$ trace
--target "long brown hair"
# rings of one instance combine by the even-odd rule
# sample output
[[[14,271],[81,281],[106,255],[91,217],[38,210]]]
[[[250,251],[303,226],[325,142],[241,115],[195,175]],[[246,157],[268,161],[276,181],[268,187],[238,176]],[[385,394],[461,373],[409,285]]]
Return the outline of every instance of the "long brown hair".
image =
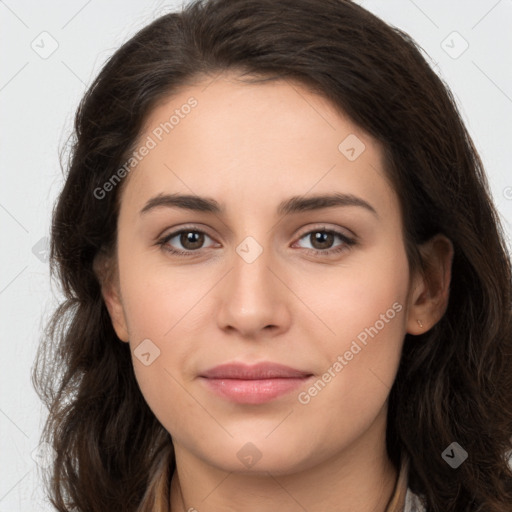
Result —
[[[481,160],[462,121],[451,92],[425,60],[411,37],[349,0],[205,0],[188,4],[182,12],[161,16],[130,39],[108,61],[79,104],[65,185],[54,210],[51,243],[52,272],[61,284],[65,299],[54,315],[39,349],[33,377],[38,392],[50,410],[43,436],[58,453],[47,482],[50,499],[58,511],[125,511],[150,510],[148,503],[156,503],[157,474],[169,453],[169,475],[174,469],[171,438],[147,406],[134,377],[129,346],[117,339],[104,303],[94,264],[102,254],[113,255],[121,185],[99,199],[97,191],[127,162],[148,115],[157,103],[193,83],[229,69],[244,75],[246,80],[292,79],[326,97],[360,127],[380,141],[384,149],[386,171],[399,196],[410,269],[422,269],[418,245],[437,233],[444,233],[455,245],[450,296],[445,316],[431,329],[417,338],[406,334],[400,367],[389,397],[387,452],[398,469],[404,456],[409,460],[409,487],[422,497],[429,512],[510,512],[512,500],[512,474],[505,457],[512,448],[512,399],[511,266],[497,212],[493,205]],[[453,470],[440,455],[454,440],[468,452],[468,460]]]

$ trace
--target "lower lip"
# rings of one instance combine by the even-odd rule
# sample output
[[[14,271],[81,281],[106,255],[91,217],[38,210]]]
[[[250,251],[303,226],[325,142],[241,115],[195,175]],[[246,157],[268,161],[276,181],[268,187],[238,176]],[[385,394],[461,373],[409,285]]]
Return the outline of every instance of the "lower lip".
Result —
[[[298,388],[312,377],[304,377],[302,378],[277,378],[257,380],[224,379],[202,378],[208,387],[217,394],[236,403],[245,404],[261,404],[272,400],[282,395],[289,393]]]

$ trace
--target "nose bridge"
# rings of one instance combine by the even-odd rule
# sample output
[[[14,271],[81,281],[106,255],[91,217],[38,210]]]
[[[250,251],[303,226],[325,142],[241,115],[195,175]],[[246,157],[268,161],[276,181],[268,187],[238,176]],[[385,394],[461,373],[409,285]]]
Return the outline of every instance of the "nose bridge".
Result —
[[[271,268],[275,266],[275,257],[271,248],[259,243],[254,237],[248,236],[235,248],[232,268],[226,277],[226,281],[220,296],[220,309],[218,319],[220,326],[224,328],[229,327],[234,328],[244,335],[254,334],[261,329],[270,326],[282,328],[289,321],[289,311],[282,293],[278,288],[283,286],[275,276]]]
[[[271,281],[272,274],[269,269],[272,264],[273,257],[270,240],[267,240],[264,246],[257,241],[253,236],[247,236],[238,245],[235,249],[236,254],[234,258],[234,267],[231,273],[231,279],[235,288],[231,291],[245,301],[254,302],[258,300],[269,300],[275,294],[272,294],[273,283]]]

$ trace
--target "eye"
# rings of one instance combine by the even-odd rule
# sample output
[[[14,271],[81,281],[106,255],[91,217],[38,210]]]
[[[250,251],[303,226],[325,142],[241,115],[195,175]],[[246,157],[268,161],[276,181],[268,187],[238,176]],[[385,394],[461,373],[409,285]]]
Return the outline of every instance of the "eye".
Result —
[[[301,236],[300,240],[310,240],[310,248],[304,247],[315,254],[327,255],[337,253],[347,249],[356,243],[355,240],[338,231],[324,228],[320,228],[308,232]],[[337,246],[333,246],[336,239],[340,240],[342,242]]]
[[[188,228],[182,228],[182,229],[165,236],[160,240],[158,242],[165,250],[174,254],[189,256],[201,249],[202,249],[206,238],[212,240],[204,231]],[[180,244],[184,250],[175,248],[175,244]]]
[[[339,253],[356,244],[355,240],[336,230],[329,229],[322,227],[308,232],[302,235],[299,240],[310,240],[310,248],[301,246],[316,255],[320,255],[324,256]],[[213,241],[204,231],[194,228],[186,228],[186,227],[167,235],[157,242],[164,250],[173,254],[181,256],[191,256],[203,249],[206,239]],[[333,246],[337,238],[341,243]],[[176,248],[176,244],[182,245],[180,247]]]

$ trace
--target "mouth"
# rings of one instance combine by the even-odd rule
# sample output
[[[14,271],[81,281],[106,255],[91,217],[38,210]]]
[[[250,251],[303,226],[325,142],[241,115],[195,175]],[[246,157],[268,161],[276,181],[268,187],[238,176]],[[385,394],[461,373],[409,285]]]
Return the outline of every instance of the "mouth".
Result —
[[[227,400],[241,404],[259,404],[271,401],[298,388],[313,377],[312,373],[299,370],[275,363],[264,362],[254,365],[247,365],[239,363],[230,363],[214,367],[206,371],[199,376],[209,390]]]

